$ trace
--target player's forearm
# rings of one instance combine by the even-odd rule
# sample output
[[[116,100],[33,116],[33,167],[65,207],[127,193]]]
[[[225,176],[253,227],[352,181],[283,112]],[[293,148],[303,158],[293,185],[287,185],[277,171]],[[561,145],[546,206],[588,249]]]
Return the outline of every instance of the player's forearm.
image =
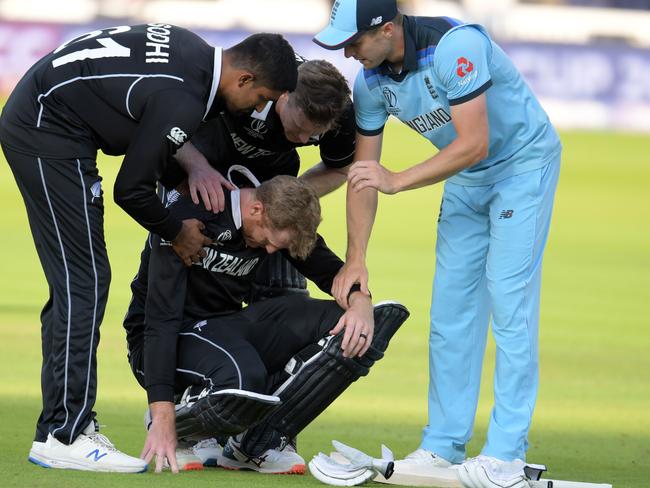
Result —
[[[337,273],[344,263],[327,245],[322,237],[318,234],[316,245],[308,257],[304,260],[292,258],[286,250],[282,251],[283,254],[294,267],[308,279],[314,283],[325,293],[330,293],[333,281]]]
[[[365,311],[372,311],[372,301],[371,297],[359,291],[356,291],[351,293],[348,301],[350,305],[350,310]]]
[[[161,401],[155,401],[150,403],[151,415],[153,420],[160,419],[175,419],[174,404],[173,402]]]
[[[486,158],[489,152],[489,120],[487,114],[487,103],[485,93],[467,102],[451,106],[452,123],[457,134],[456,139],[434,156],[419,164],[395,175],[397,191],[401,191],[418,188],[436,183],[446,179]]]
[[[193,170],[202,168],[209,167],[209,163],[203,154],[189,141],[176,151],[174,157],[186,173],[190,174]]]
[[[341,187],[346,180],[347,174],[347,168],[329,168],[321,161],[301,175],[300,178],[308,182],[312,187],[318,196],[319,198]]]
[[[348,183],[346,206],[348,237],[348,245],[346,255],[346,261],[354,260],[365,264],[365,257],[376,213],[378,197],[375,189],[369,188],[359,191],[354,191]],[[355,161],[372,160],[379,161],[381,156],[383,137],[383,133],[373,136],[367,136],[357,133],[356,144]]]
[[[361,191],[354,191],[348,184],[347,199],[347,217],[348,243],[346,255],[346,260],[353,260],[365,262],[366,253],[377,209],[377,191],[372,188],[368,188]]]
[[[144,228],[168,240],[173,240],[181,230],[182,225],[181,221],[173,217],[160,201],[155,192],[155,178],[152,177],[151,183],[142,179],[130,178],[129,172],[124,169],[126,165],[124,163],[118,175],[114,187],[114,200],[123,210]]]
[[[145,306],[144,355],[145,386],[150,404],[154,401],[173,401],[176,366],[178,335],[182,324],[187,282],[187,269],[168,245],[162,245],[159,236],[152,236],[147,281],[147,290]]]
[[[480,144],[467,143],[458,139],[432,157],[395,175],[397,191],[402,191],[415,189],[441,182],[465,169],[470,167],[486,157],[486,147]]]

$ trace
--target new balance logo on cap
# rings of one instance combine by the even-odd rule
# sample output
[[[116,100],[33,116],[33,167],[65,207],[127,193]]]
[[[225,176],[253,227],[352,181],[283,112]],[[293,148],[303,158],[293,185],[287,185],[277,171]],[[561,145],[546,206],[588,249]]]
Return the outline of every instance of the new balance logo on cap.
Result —
[[[340,49],[353,42],[366,31],[382,25],[394,19],[398,15],[397,0],[336,0],[333,5],[331,13],[329,25],[312,39],[319,45],[327,49]]]

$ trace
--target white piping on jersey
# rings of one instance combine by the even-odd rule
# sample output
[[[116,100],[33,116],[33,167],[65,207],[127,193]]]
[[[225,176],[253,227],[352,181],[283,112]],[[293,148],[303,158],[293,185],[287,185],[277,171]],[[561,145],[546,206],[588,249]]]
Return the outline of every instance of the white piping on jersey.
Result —
[[[204,375],[198,372],[190,370],[180,368],[176,368],[176,371],[179,372],[193,375],[198,376],[204,380],[208,381],[210,385],[210,389],[214,388],[214,384],[211,378],[207,377]]]
[[[88,401],[88,395],[90,376],[90,372],[92,365],[94,335],[96,326],[96,322],[98,299],[98,278],[93,247],[93,244],[90,225],[87,205],[86,188],[82,173],[80,160],[77,158],[77,167],[80,178],[82,189],[85,218],[87,227],[88,241],[93,272],[94,276],[94,300],[92,326],[89,347],[87,369],[86,387],[84,397],[84,403],[72,427],[69,441],[71,444],[74,439],[74,434],[78,423],[86,409]]]
[[[241,165],[236,164],[231,166],[228,170],[227,174],[227,178],[234,186],[234,182],[232,180],[231,175],[233,171],[237,172],[243,175],[248,178],[251,183],[253,183],[254,187],[259,187],[261,183],[249,169]]]
[[[242,223],[240,197],[240,190],[238,189],[231,192],[231,202],[233,219],[236,229],[241,229]],[[233,170],[247,177],[253,184],[256,188],[260,186],[260,182],[249,169],[241,165],[233,165],[228,169],[227,178],[234,186],[234,184],[231,177]]]
[[[129,88],[126,95],[126,99],[125,101],[126,105],[126,109],[130,117],[135,120],[135,118],[131,112],[129,106],[129,102],[130,94],[133,88],[137,83],[143,79],[144,78],[140,77],[134,81]]]
[[[236,369],[239,381],[239,388],[241,389],[243,385],[241,372],[237,363],[233,356],[226,350],[213,342],[205,338],[200,336],[195,333],[179,333],[179,335],[184,336],[192,336],[197,338],[208,343],[219,350],[220,350],[224,353],[230,358],[234,365]]]
[[[265,107],[260,113],[255,110],[254,109],[250,116],[255,119],[262,120],[266,121],[267,118],[270,110],[274,102],[272,101],[268,101]]]
[[[222,61],[222,47],[214,47],[214,57],[213,76],[212,83],[208,100],[205,113],[203,118],[204,122],[210,110],[215,99],[220,80],[221,75]]]
[[[236,229],[240,229],[242,226],[241,208],[240,201],[240,190],[236,189],[231,192],[231,197],[232,215],[233,219]]]
[[[83,77],[83,76],[73,78],[60,83],[49,89],[46,93],[38,95],[37,100],[40,106],[36,127],[40,127],[41,120],[43,109],[42,99],[50,95],[54,90],[71,83],[82,80],[100,79],[109,78],[118,78],[122,77],[129,78],[164,78],[173,79],[184,83],[184,79],[176,76],[163,74],[111,74],[109,75],[96,75]]]
[[[45,195],[52,218],[55,232],[58,240],[64,267],[66,284],[67,304],[67,326],[66,341],[65,364],[63,399],[63,403],[66,415],[64,423],[59,427],[52,431],[52,435],[67,425],[69,414],[67,405],[68,377],[68,369],[70,346],[71,310],[71,301],[70,278],[63,244],[57,221],[52,204],[48,193],[44,175],[42,162],[40,158],[37,158],[41,179]]]
[[[353,155],[354,155],[355,151],[353,150],[352,152],[345,156],[344,157],[335,159],[336,158],[326,158],[330,161],[341,161],[346,159]]]

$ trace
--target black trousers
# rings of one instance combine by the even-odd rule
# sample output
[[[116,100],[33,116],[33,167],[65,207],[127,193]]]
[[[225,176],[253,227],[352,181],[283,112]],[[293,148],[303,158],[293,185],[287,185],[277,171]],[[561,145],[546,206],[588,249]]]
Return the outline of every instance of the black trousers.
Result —
[[[49,432],[63,443],[70,444],[95,416],[93,411],[96,395],[96,352],[99,340],[99,329],[104,313],[110,281],[110,268],[105,245],[103,229],[103,202],[96,162],[91,159],[57,160],[45,159],[18,153],[2,147],[24,200],[31,230],[42,267],[49,286],[49,298],[41,313],[42,358],[41,385],[43,403],[35,434],[35,441],[45,442]]]
[[[316,343],[334,327],[343,312],[334,301],[313,299],[302,295],[290,295],[255,303],[238,312],[205,320],[185,323],[179,337],[177,358],[175,391],[180,394],[189,386],[195,385],[198,389],[209,388],[215,391],[228,388],[235,388],[270,394],[281,381],[286,363],[297,353],[309,345]],[[129,344],[130,363],[137,380],[144,387],[143,348],[142,335],[131,337]]]

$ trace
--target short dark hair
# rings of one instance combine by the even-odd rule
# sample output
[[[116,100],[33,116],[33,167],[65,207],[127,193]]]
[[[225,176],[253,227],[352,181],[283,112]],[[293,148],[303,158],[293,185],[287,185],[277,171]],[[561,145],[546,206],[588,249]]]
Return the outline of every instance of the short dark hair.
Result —
[[[345,78],[335,66],[324,60],[312,60],[301,64],[298,69],[298,85],[290,97],[290,103],[302,110],[307,119],[317,125],[329,129],[336,127],[336,122],[351,102],[350,97],[350,90]]]
[[[297,83],[297,69],[295,52],[286,39],[279,34],[259,33],[250,36],[226,50],[232,57],[232,63],[234,67],[250,71],[255,77],[258,84],[274,91],[294,91]]]

